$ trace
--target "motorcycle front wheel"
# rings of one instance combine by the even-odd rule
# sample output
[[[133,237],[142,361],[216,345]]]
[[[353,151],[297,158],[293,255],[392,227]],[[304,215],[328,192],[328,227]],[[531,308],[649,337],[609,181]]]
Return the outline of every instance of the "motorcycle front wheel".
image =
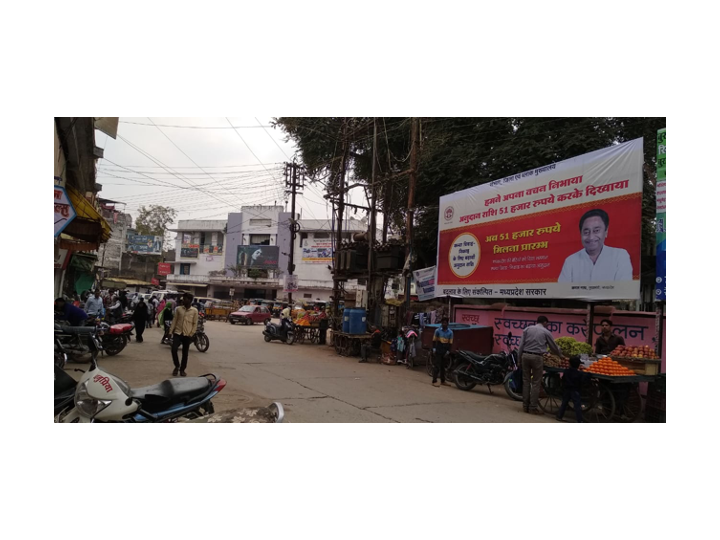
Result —
[[[264,338],[265,342],[269,342],[273,339],[268,335],[264,335]]]
[[[286,338],[286,342],[288,345],[292,345],[294,343],[295,335],[293,331],[289,330],[287,333]]]
[[[478,384],[468,375],[468,371],[472,369],[470,362],[460,362],[457,366],[453,373],[453,379],[458,389],[465,391],[470,391]]]
[[[209,339],[206,334],[202,333],[203,334],[196,334],[194,342],[195,345],[198,351],[205,353],[209,348]]]

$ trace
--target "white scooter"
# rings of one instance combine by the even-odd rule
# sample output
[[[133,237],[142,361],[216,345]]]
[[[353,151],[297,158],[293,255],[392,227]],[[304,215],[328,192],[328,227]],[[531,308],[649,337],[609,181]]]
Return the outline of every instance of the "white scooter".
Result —
[[[226,382],[213,374],[207,374],[200,377],[169,379],[155,385],[133,389],[124,381],[118,377],[100,369],[97,364],[97,354],[103,348],[97,333],[90,335],[90,345],[92,352],[91,366],[78,382],[74,399],[74,407],[56,417],[58,421],[64,423],[117,422],[159,422],[172,421],[179,418],[193,419],[214,413],[214,408],[211,400],[225,387]]]

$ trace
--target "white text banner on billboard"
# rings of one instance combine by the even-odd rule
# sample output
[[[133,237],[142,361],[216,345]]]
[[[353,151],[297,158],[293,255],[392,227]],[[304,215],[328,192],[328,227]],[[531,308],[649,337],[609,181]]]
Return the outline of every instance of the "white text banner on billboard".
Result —
[[[445,196],[440,198],[436,292],[439,297],[450,294],[480,298],[571,298],[587,300],[638,299],[640,289],[640,246],[641,232],[643,139],[628,142],[497,180]]]

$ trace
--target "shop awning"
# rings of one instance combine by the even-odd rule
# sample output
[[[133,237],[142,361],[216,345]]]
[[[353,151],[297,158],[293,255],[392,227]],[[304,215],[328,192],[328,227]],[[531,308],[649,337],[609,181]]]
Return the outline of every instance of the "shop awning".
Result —
[[[75,210],[77,214],[76,218],[65,228],[64,233],[82,241],[99,244],[108,241],[112,233],[111,227],[107,222],[84,196],[75,189],[70,186],[66,186],[66,190]]]
[[[168,282],[167,284],[168,286],[187,287],[206,287],[209,285],[205,284],[187,283]]]
[[[152,287],[153,285],[152,283],[140,280],[125,278],[118,278],[118,280],[120,280],[124,282],[128,286],[143,286]]]
[[[105,288],[125,289],[127,285],[124,281],[106,278],[102,280],[101,287]]]

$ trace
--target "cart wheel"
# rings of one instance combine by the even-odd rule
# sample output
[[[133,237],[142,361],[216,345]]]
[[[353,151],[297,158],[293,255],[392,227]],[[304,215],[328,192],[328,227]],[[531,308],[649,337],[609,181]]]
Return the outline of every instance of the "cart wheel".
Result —
[[[605,384],[597,383],[597,390],[595,399],[588,405],[588,408],[583,411],[583,417],[586,422],[603,423],[612,421],[615,411],[615,400],[612,392]]]
[[[335,350],[337,355],[342,355],[341,336],[337,335],[333,335],[333,342]]]
[[[630,423],[634,422],[640,417],[642,410],[642,397],[640,393],[639,386],[636,384],[627,383],[629,384],[618,384],[614,385],[614,395],[616,402],[616,408],[613,420],[617,422]]]
[[[559,373],[546,373],[542,376],[541,383],[541,387],[539,399],[539,407],[546,413],[556,415],[562,403],[562,385]]]

